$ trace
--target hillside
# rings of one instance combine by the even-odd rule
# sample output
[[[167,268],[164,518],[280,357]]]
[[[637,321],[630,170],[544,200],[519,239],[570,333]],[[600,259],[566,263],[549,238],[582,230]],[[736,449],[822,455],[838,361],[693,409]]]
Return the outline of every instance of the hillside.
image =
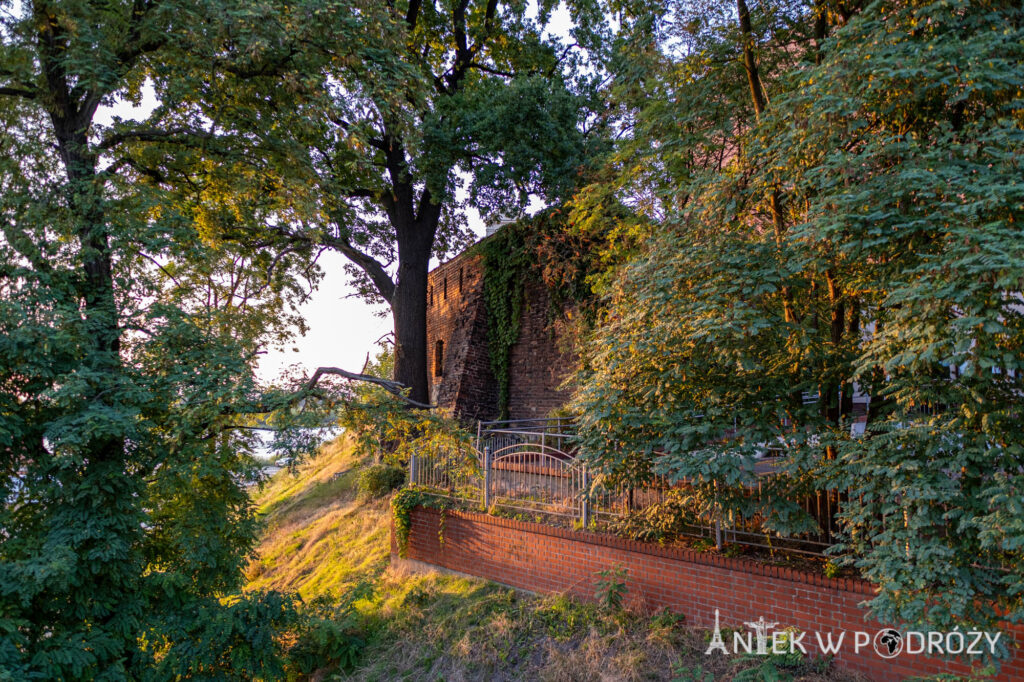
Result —
[[[264,536],[259,548],[260,559],[248,568],[249,589],[273,589],[298,592],[305,600],[325,595],[338,597],[361,580],[376,580],[388,564],[388,505],[386,500],[360,501],[356,499],[355,488],[360,462],[353,457],[343,437],[321,447],[318,456],[300,465],[296,475],[284,470],[278,472],[256,498],[259,511],[265,518]]]
[[[353,670],[320,674],[317,679],[361,680],[548,680],[555,681],[596,680],[759,680],[772,678],[763,661],[704,657],[708,633],[686,627],[677,616],[606,609],[560,596],[542,597],[520,593],[485,581],[440,574],[413,575],[389,567],[389,509],[387,499],[357,500],[356,482],[363,463],[353,456],[343,437],[323,447],[317,457],[300,466],[296,475],[281,470],[255,498],[266,524],[258,559],[248,569],[249,589],[295,590],[307,601],[320,597],[343,603],[358,585],[368,585],[372,593],[354,602],[366,646]],[[858,678],[830,670],[827,662],[815,661],[786,672],[778,666],[783,679],[812,680],[854,680]]]

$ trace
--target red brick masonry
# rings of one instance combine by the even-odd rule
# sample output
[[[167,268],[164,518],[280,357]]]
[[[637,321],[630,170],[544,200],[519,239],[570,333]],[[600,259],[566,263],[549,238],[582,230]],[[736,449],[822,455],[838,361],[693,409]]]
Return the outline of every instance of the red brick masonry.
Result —
[[[865,610],[857,605],[874,594],[871,584],[856,579],[830,579],[817,574],[676,548],[668,548],[606,535],[571,530],[465,512],[446,511],[443,547],[439,538],[440,511],[420,507],[413,510],[407,558],[540,593],[565,592],[592,600],[596,572],[618,565],[627,569],[627,598],[655,609],[665,607],[685,615],[688,623],[704,627],[713,625],[714,609],[719,608],[722,625],[748,631],[741,623],[761,617],[808,632],[804,643],[810,652],[816,649],[814,633],[848,633],[836,662],[845,668],[866,674],[873,680],[886,681],[941,673],[966,674],[966,666],[920,655],[903,654],[889,661],[877,656],[870,644],[854,654],[853,639],[855,630],[875,634],[881,626],[865,619]],[[1024,654],[1020,653],[1003,666],[998,680],[1024,681]],[[1017,643],[1024,642],[1024,628],[1015,625],[1012,631]],[[398,555],[392,534],[392,556]]]

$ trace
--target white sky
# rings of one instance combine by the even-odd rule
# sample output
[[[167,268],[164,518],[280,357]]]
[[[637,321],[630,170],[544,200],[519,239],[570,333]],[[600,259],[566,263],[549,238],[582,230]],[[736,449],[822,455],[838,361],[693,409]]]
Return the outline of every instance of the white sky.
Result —
[[[352,296],[353,290],[343,269],[347,258],[336,252],[325,252],[319,261],[325,273],[318,288],[301,308],[309,329],[306,335],[295,339],[283,348],[270,349],[259,361],[259,374],[265,381],[273,380],[286,367],[297,363],[307,375],[320,366],[335,366],[354,371],[361,371],[368,352],[373,356],[377,351],[374,344],[378,339],[392,331],[393,325],[390,311],[386,317],[375,316],[373,307],[362,299]],[[478,235],[483,236],[484,226],[475,210],[468,217],[471,225]]]
[[[287,366],[298,365],[306,376],[319,366],[337,366],[353,371],[360,371],[368,354],[376,354],[375,342],[393,329],[390,314],[383,317],[374,314],[374,308],[361,299],[353,296],[354,292],[343,269],[346,259],[336,252],[325,252],[319,260],[325,274],[317,289],[300,309],[307,322],[309,330],[305,336],[296,338],[281,348],[270,348],[259,360],[259,374],[265,381],[273,381]],[[113,116],[142,120],[156,105],[153,90],[146,88],[139,108],[124,101],[98,110],[95,121],[99,124],[110,125]],[[557,35],[568,36],[572,21],[566,7],[562,4],[553,15],[548,29]],[[476,209],[469,208],[466,215],[469,226],[479,237],[484,235],[485,226]],[[534,202],[528,210],[532,212],[542,207]]]

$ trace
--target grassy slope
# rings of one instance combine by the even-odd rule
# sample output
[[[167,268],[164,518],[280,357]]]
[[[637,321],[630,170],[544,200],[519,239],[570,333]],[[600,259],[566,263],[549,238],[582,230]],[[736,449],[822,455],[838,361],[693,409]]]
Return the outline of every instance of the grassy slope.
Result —
[[[540,597],[525,595],[484,581],[437,574],[409,575],[388,567],[388,501],[358,502],[354,489],[359,463],[342,439],[324,447],[318,457],[302,466],[296,477],[282,470],[255,498],[267,523],[258,561],[249,566],[249,589],[297,590],[305,600],[328,594],[338,600],[354,585],[366,581],[374,585],[374,596],[357,603],[370,638],[359,669],[336,679],[449,681],[472,680],[727,680],[760,663],[703,656],[707,634],[684,627],[680,620],[666,614],[612,613],[559,596]],[[804,665],[793,677],[804,680],[852,680],[856,678]],[[754,681],[765,675],[750,671]]]
[[[296,476],[285,470],[278,473],[256,497],[258,508],[265,518],[264,538],[259,548],[260,559],[248,568],[249,589],[271,589],[297,591],[305,600],[326,594],[336,597],[361,580],[375,580],[388,565],[388,506],[386,500],[362,502],[356,500],[355,483],[360,462],[353,457],[343,437],[324,446],[316,458],[301,465]]]

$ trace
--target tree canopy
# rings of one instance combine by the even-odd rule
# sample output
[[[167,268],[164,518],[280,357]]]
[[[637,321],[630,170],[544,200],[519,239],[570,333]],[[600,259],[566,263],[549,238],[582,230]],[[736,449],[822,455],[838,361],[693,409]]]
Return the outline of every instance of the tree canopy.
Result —
[[[816,525],[795,502],[811,490],[840,491],[843,539],[835,554],[881,588],[870,607],[882,621],[942,629],[1022,618],[1019,516],[1021,485],[1020,389],[1022,292],[1020,148],[1024,122],[1020,7],[1012,3],[923,2],[796,5],[741,2],[712,9],[678,6],[661,48],[625,54],[621,95],[634,134],[619,150],[620,166],[609,185],[588,189],[578,210],[599,217],[603,191],[629,197],[645,217],[633,230],[639,245],[608,286],[606,315],[590,340],[577,405],[583,422],[584,450],[612,471],[634,478],[660,473],[691,481],[710,512],[759,519],[784,534],[798,534]],[[852,435],[854,393],[870,396],[864,437]],[[783,452],[776,476],[764,481],[754,466],[770,447]],[[771,492],[754,500],[744,492],[760,482]]]
[[[280,212],[262,230],[222,235],[256,247],[286,250],[295,247],[333,250],[345,255],[358,290],[372,303],[387,304],[393,317],[396,348],[395,379],[409,388],[412,399],[427,403],[426,340],[427,274],[432,257],[442,257],[470,243],[465,211],[473,206],[487,216],[519,212],[531,196],[553,204],[568,198],[594,146],[584,133],[593,104],[593,78],[585,73],[582,47],[544,31],[552,7],[495,1],[440,4],[414,1],[360,8],[360,21],[373,36],[373,43],[356,52],[337,30],[352,21],[351,15],[329,3],[307,2],[274,9],[288,20],[278,18],[269,30],[259,15],[246,20],[266,35],[250,69],[192,95],[199,116],[217,120],[226,96],[253,113],[245,117],[229,116],[238,133],[260,138],[270,162],[264,170],[276,178],[265,190],[281,199]],[[596,33],[585,25],[577,31],[580,43],[598,45]],[[597,8],[580,6],[600,18]],[[283,83],[289,96],[279,96]]]
[[[254,360],[262,343],[294,334],[295,306],[316,274],[305,255],[247,251],[208,237],[209,217],[230,214],[236,223],[260,222],[260,206],[220,201],[211,192],[243,146],[213,122],[171,121],[174,96],[210,76],[188,68],[201,40],[225,42],[226,18],[238,6],[190,2],[3,2],[0,32],[0,479],[0,675],[8,679],[164,679],[194,676],[237,678],[280,675],[280,631],[295,614],[291,597],[274,594],[225,599],[237,591],[257,527],[245,483],[262,475],[252,455],[254,442],[247,415],[266,411],[269,397],[254,376]],[[119,100],[138,101],[146,78],[159,87],[163,106],[145,121],[97,122],[98,110]],[[174,155],[176,175],[156,168],[145,157],[160,153]],[[237,64],[224,49],[225,65]]]

